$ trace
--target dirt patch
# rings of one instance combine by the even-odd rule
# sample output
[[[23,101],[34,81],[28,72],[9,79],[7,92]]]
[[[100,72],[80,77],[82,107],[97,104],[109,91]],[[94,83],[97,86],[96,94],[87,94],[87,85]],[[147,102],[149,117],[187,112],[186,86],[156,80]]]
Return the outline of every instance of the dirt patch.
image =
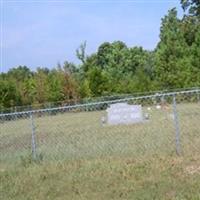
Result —
[[[196,166],[195,165],[191,165],[191,166],[186,167],[186,173],[191,175],[196,174],[200,174],[200,165]]]

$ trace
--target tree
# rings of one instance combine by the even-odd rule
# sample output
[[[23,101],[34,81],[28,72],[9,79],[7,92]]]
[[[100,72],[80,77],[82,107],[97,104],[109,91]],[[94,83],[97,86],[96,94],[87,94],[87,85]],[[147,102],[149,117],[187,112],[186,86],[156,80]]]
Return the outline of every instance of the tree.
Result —
[[[92,96],[92,92],[90,88],[90,84],[88,80],[86,79],[85,79],[80,86],[79,91],[81,99],[82,98],[91,97]]]
[[[64,71],[69,74],[72,74],[78,71],[76,67],[73,63],[66,61],[65,60],[63,67]]]
[[[185,87],[185,80],[190,76],[189,71],[191,65],[189,59],[185,59],[188,54],[188,47],[185,41],[184,36],[181,30],[181,21],[177,17],[177,12],[175,8],[169,11],[168,15],[163,18],[160,33],[160,41],[157,47],[155,56],[155,77],[159,84],[162,89],[181,87]]]
[[[42,103],[47,101],[48,99],[49,90],[48,79],[47,81],[48,73],[47,75],[46,70],[44,70],[41,68],[37,68],[37,71],[34,76],[35,82],[36,97],[35,100],[36,98],[36,103]]]
[[[181,0],[182,8],[185,10],[183,11],[188,11],[188,14],[192,16],[196,16],[200,17],[200,1],[198,0]]]
[[[76,50],[76,54],[77,58],[82,62],[83,65],[85,63],[86,55],[86,40],[85,42],[80,45],[80,47]]]
[[[191,72],[190,77],[191,81],[192,82],[188,84],[194,86],[199,85],[200,85],[200,58],[199,60],[200,52],[200,5],[200,1],[198,0],[182,0],[181,2],[183,8],[185,12],[185,14],[182,20],[182,29],[186,41],[189,46],[188,57],[190,58],[191,62]]]
[[[18,83],[32,76],[33,74],[27,66],[18,66],[17,68],[13,68],[8,71],[7,76],[7,77],[12,79],[16,81],[16,83]]]
[[[53,102],[57,101],[61,101],[63,100],[62,89],[62,79],[61,81],[60,75],[58,71],[59,70],[54,69],[49,73],[48,80],[49,90],[48,97],[48,101]]]
[[[114,68],[120,66],[121,66],[124,61],[123,55],[126,50],[128,50],[127,46],[123,42],[119,41],[116,41],[112,43],[106,42],[99,46],[97,53],[97,65],[102,69]]]
[[[36,84],[36,79],[35,81],[34,77],[30,77],[30,78],[23,81],[22,86],[22,90],[20,92],[21,99],[22,101],[22,105],[30,105],[38,101],[36,99],[37,95]]]
[[[18,92],[17,91],[16,85],[13,81],[7,80],[5,80],[0,77],[0,108],[5,108],[12,107],[16,105],[19,105],[21,100],[20,101],[20,96]]]
[[[193,87],[194,85],[196,86],[200,86],[200,28],[196,34],[195,41],[192,46],[191,48],[191,52],[190,52],[192,56],[193,59],[192,60],[193,70],[192,68],[193,72],[192,75],[191,79],[192,77]]]
[[[62,90],[63,100],[70,99],[75,99],[79,98],[78,92],[77,91],[78,87],[75,80],[68,74],[64,72],[65,73],[60,74],[62,83]]]
[[[96,67],[93,67],[89,72],[88,70],[87,78],[88,76],[89,86],[89,87],[91,91],[93,96],[99,96],[105,94],[108,89],[109,84],[108,83],[109,80],[105,73],[100,69]]]

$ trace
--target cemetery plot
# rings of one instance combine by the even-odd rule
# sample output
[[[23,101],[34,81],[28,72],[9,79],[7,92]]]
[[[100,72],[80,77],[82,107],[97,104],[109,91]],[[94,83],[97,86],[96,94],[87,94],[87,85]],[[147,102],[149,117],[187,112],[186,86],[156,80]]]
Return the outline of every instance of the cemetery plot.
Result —
[[[41,116],[43,117],[36,116],[34,117],[36,141],[36,153],[43,155],[44,160],[82,159],[87,158],[96,158],[104,156],[122,156],[127,155],[135,157],[150,156],[154,154],[163,155],[167,155],[176,154],[175,149],[175,132],[172,106],[169,107],[169,110],[156,109],[156,106],[148,106],[141,108],[141,106],[136,106],[130,107],[125,104],[117,104],[117,110],[115,105],[111,105],[111,112],[114,107],[114,113],[120,116],[119,107],[125,114],[128,112],[126,119],[122,118],[114,119],[114,124],[106,126],[102,126],[101,120],[102,116],[106,116],[108,112],[104,111],[86,111],[75,113],[58,113],[57,115]],[[0,148],[2,155],[0,159],[4,162],[14,163],[20,160],[20,156],[31,156],[31,123],[29,118],[12,121],[7,121],[1,124],[1,135]],[[199,138],[199,133],[198,124],[200,120],[199,104],[191,103],[178,105],[181,133],[181,143],[184,154],[193,155],[200,152],[196,149],[200,147]],[[148,123],[143,123],[144,117],[147,113],[149,117]],[[136,113],[136,117],[131,118],[131,108],[135,108],[133,113]],[[126,122],[130,119],[129,123]]]

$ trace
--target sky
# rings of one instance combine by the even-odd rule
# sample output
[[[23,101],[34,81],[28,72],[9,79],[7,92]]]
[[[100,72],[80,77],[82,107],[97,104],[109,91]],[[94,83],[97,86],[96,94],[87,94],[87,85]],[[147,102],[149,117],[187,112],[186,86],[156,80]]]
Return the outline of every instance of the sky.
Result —
[[[65,60],[79,64],[76,54],[76,49],[85,41],[87,41],[86,54],[89,55],[97,51],[99,45],[106,41],[109,42],[120,40],[126,43],[128,47],[139,46],[152,51],[156,46],[159,40],[159,31],[161,23],[161,18],[165,16],[170,8],[177,7],[179,16],[183,15],[179,0],[88,0],[15,0],[1,0],[1,16],[0,20],[1,26],[1,51],[0,72],[5,72],[14,67],[21,65],[25,65],[34,70],[38,67],[44,67],[51,68],[56,67],[58,62],[62,64]]]

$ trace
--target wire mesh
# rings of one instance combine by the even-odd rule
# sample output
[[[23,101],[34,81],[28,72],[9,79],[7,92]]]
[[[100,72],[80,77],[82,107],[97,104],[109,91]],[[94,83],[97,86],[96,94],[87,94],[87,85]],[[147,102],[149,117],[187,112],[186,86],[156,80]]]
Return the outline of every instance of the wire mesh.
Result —
[[[107,157],[121,157],[125,156],[138,157],[147,157],[155,155],[172,155],[178,153],[181,155],[194,156],[199,153],[200,147],[200,89],[167,93],[158,93],[153,95],[133,97],[93,103],[68,106],[4,114],[0,114],[0,142],[1,162],[8,163],[16,163],[25,157],[30,157],[33,159],[41,159],[47,162],[77,159],[85,159]],[[132,105],[142,105],[142,114],[143,120],[138,123],[109,125],[107,121],[107,109],[110,105],[123,102]]]

